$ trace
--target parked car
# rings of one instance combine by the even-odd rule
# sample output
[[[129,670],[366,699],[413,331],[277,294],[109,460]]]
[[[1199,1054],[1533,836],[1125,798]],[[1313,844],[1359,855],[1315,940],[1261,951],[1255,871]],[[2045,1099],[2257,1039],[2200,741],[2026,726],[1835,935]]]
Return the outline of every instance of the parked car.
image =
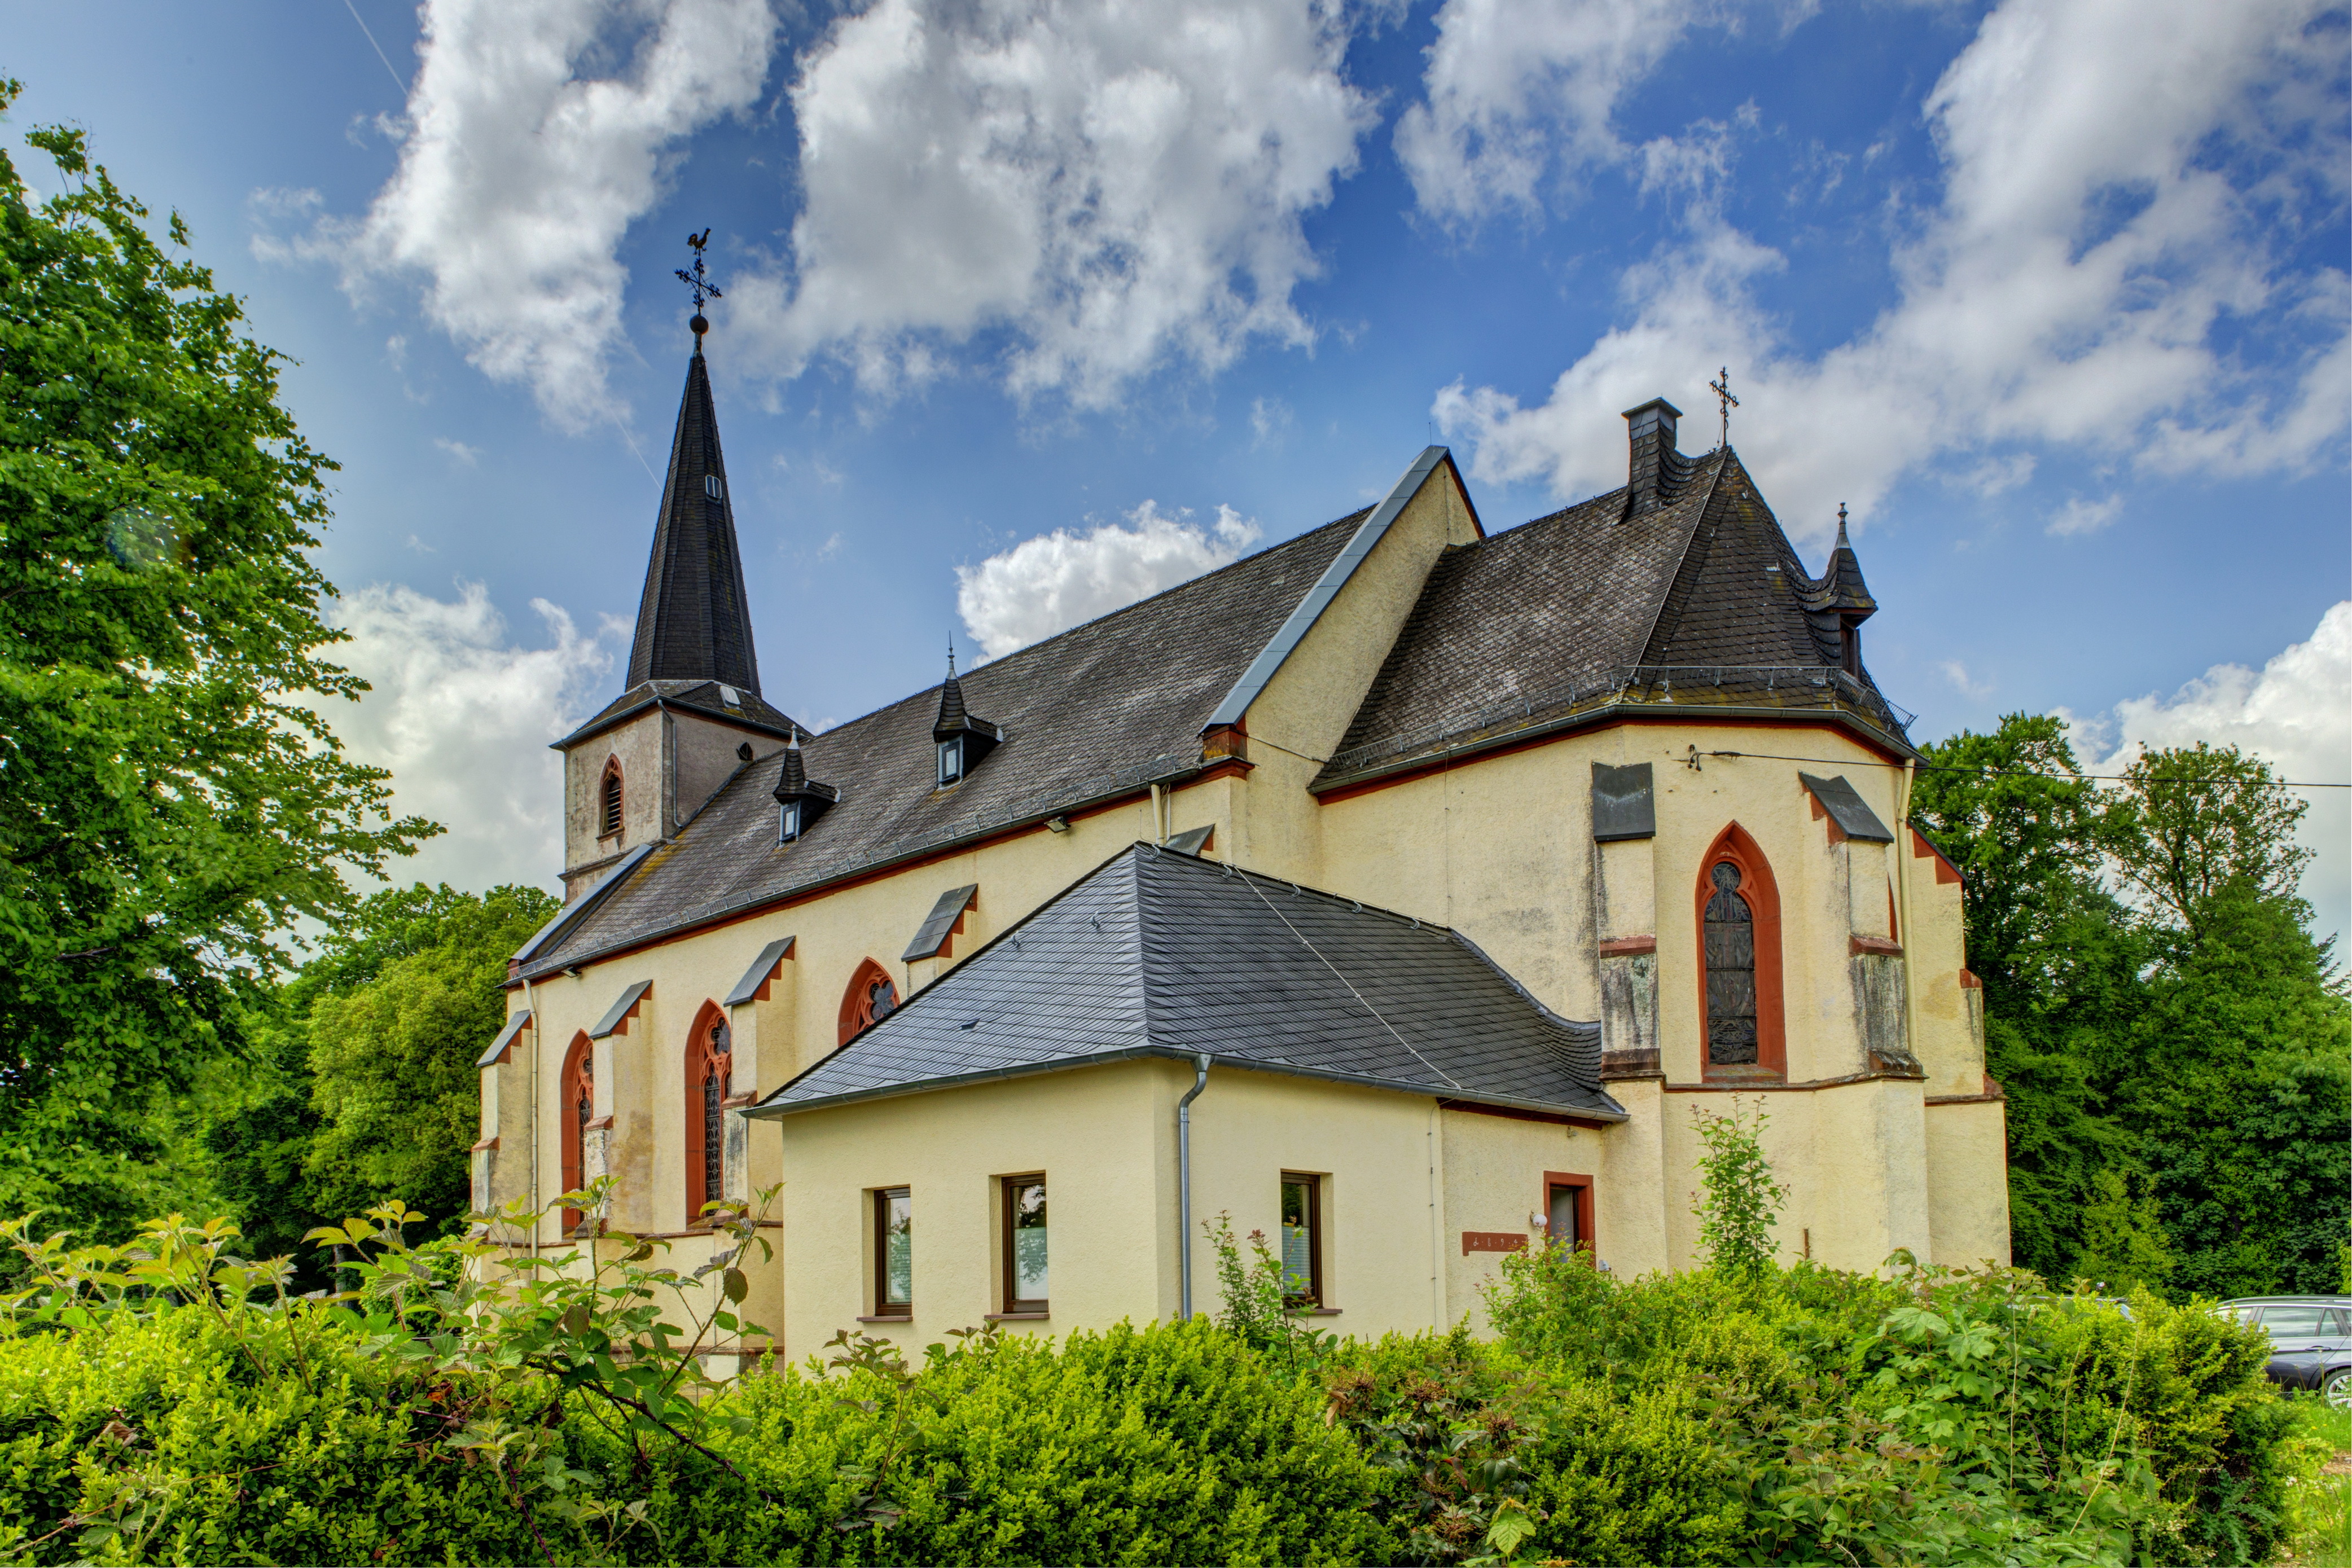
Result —
[[[2245,1322],[2261,1327],[2273,1342],[2266,1371],[2273,1381],[2285,1387],[2320,1390],[2332,1406],[2352,1408],[2352,1296],[2275,1296],[2237,1299],[2223,1302],[2221,1308]]]

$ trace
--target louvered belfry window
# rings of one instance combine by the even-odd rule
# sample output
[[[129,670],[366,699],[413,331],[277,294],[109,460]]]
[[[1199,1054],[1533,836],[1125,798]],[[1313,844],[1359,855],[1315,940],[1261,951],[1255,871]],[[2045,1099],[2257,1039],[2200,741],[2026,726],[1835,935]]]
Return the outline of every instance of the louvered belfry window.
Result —
[[[1716,891],[1704,907],[1704,939],[1706,947],[1707,1060],[1712,1064],[1756,1063],[1758,1057],[1755,916],[1740,890],[1742,877],[1738,867],[1726,860],[1711,868],[1710,878]]]
[[[599,804],[600,819],[599,836],[604,837],[616,836],[621,832],[623,821],[623,782],[617,767],[608,767],[602,780]]]

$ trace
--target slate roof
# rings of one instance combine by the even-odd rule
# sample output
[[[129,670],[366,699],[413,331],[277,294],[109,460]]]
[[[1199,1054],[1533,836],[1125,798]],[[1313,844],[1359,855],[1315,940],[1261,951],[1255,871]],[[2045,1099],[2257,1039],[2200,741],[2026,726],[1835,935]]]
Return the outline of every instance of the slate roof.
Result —
[[[1202,724],[1358,529],[1367,507],[1226,567],[967,672],[960,679],[969,706],[1000,725],[1006,738],[957,787],[936,789],[931,734],[942,693],[936,685],[802,743],[807,776],[837,788],[841,797],[796,843],[779,846],[773,791],[783,766],[782,748],[744,766],[672,841],[657,845],[627,884],[524,961],[534,977],[628,945],[995,826],[1043,816],[1199,768]]]
[[[1599,1025],[1559,1019],[1458,933],[1235,868],[1139,843],[1119,853],[747,1113],[772,1117],[833,1104],[1129,1057],[1209,1055],[1226,1064],[1356,1082],[1454,1100],[1618,1120],[1626,1113],[1601,1088]]]
[[[656,702],[701,713],[789,738],[795,721],[747,688],[727,686],[717,680],[655,680],[633,685],[560,742],[553,743],[551,749],[563,749]],[[726,700],[729,689],[734,693],[735,702]]]
[[[1547,712],[1605,699],[1623,687],[1627,671],[1645,671],[1643,695],[1655,697],[1659,680],[1677,681],[1676,700],[1698,698],[1696,666],[1821,671],[1819,683],[1768,677],[1731,685],[1739,700],[1761,706],[1822,706],[1827,695],[1872,710],[1891,740],[1902,746],[1900,722],[1864,673],[1858,680],[1839,671],[1834,616],[1807,615],[1823,602],[1843,603],[1861,578],[1846,548],[1821,580],[1809,575],[1735,453],[1727,449],[1680,460],[1669,500],[1630,511],[1624,487],[1443,554],[1336,753],[1316,782],[1319,788],[1458,744],[1464,734],[1519,728]]]
[[[698,339],[684,387],[628,667],[628,685],[660,680],[716,680],[756,695],[760,683],[740,560],[707,368]],[[705,480],[718,480],[714,497]]]

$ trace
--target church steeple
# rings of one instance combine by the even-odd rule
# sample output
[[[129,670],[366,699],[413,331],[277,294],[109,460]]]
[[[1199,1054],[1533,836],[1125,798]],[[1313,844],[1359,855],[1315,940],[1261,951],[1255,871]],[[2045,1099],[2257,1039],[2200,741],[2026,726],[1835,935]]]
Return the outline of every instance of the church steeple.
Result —
[[[740,554],[699,329],[682,397],[630,658],[626,684],[632,687],[649,680],[716,681],[757,695],[760,687]]]

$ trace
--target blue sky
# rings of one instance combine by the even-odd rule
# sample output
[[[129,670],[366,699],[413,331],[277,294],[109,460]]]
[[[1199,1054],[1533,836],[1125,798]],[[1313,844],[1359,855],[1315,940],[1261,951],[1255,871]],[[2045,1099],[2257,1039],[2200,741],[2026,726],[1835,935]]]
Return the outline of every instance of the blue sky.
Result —
[[[2352,664],[2347,497],[2347,22],[2342,9],[2286,0],[2001,0],[2000,5],[1654,0],[1462,0],[1349,7],[1267,0],[1160,8],[1089,0],[887,0],[848,9],[752,0],[354,0],[201,8],[0,2],[0,69],[26,83],[5,134],[37,185],[52,178],[21,131],[69,120],[130,190],[181,212],[263,339],[296,358],[286,396],[312,439],[344,465],[324,561],[375,695],[342,727],[397,771],[404,801],[454,826],[416,869],[463,883],[553,876],[556,799],[543,743],[616,689],[686,351],[683,235],[708,225],[723,300],[710,345],[768,697],[814,726],[849,717],[936,679],[947,638],[996,652],[1364,504],[1436,438],[1461,455],[1490,531],[1619,482],[1624,406],[1663,393],[1685,409],[1684,449],[1713,444],[1718,365],[1743,398],[1731,434],[1807,557],[1818,562],[1843,500],[1876,596],[1871,664],[1927,739],[2021,708],[2074,715],[2094,755],[2201,737],[2259,748],[2296,778],[2346,779]],[[2347,803],[2321,793],[2311,823],[2323,927],[2345,925]]]

